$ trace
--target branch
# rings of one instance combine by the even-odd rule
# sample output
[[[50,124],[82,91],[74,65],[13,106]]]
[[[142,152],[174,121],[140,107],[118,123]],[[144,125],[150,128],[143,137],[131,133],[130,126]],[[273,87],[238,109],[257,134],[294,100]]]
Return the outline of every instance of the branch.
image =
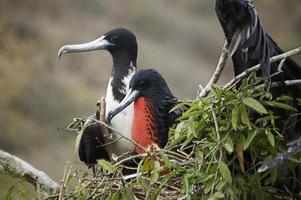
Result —
[[[217,83],[227,62],[228,56],[228,54],[227,41],[225,41],[219,61],[215,71],[210,80],[207,84],[205,88],[201,90],[200,94],[198,96],[199,98],[206,97],[208,94],[212,85]]]
[[[287,80],[283,82],[273,82],[271,86],[272,87],[280,87],[284,85],[287,86],[300,86],[301,84],[301,79],[298,79],[294,80]]]
[[[0,173],[9,175],[16,178],[20,178],[25,181],[35,186],[35,187],[39,187],[43,190],[48,194],[54,193],[58,191],[60,186],[45,173],[33,167],[33,166],[19,158],[15,156],[1,150],[0,151]]]
[[[260,64],[259,64],[255,66],[246,70],[245,71],[234,78],[222,88],[226,89],[229,89],[233,84],[249,75],[251,72],[255,72],[256,71],[260,68]],[[273,63],[287,58],[293,56],[297,55],[301,53],[301,47],[294,49],[285,53],[275,56],[271,58],[270,59],[270,63]]]
[[[272,82],[270,87],[273,88],[286,86],[288,87],[297,86],[301,86],[301,79],[296,79],[294,80],[288,80],[281,82]],[[262,84],[258,86],[256,87],[258,88],[262,88],[266,87],[266,84]]]

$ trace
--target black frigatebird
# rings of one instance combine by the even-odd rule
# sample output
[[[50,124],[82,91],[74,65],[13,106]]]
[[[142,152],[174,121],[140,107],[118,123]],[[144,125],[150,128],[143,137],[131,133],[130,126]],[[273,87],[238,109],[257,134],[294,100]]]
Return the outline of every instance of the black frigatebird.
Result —
[[[116,108],[125,96],[129,86],[129,82],[136,70],[136,64],[138,48],[136,37],[131,31],[123,28],[116,28],[106,33],[97,39],[91,42],[79,44],[66,45],[61,48],[58,53],[59,59],[63,54],[82,52],[100,50],[106,50],[111,54],[113,61],[113,65],[110,78],[108,82],[106,96],[106,114]],[[94,141],[92,136],[87,136],[90,134],[95,135],[100,125],[94,124],[92,127],[88,127],[84,130],[86,134],[83,134],[81,144],[79,147],[79,153],[81,158],[85,163],[90,164],[89,157],[93,158],[93,160],[103,158],[107,158],[107,154],[103,154],[96,151],[95,144],[99,145],[99,141]],[[124,134],[125,137],[130,137],[133,113],[133,106],[129,105],[122,113],[114,118],[111,123],[113,128]],[[105,149],[108,153],[110,157],[112,153],[119,155],[124,153],[133,151],[134,147],[131,143],[122,138],[105,147]],[[95,116],[92,117],[94,120]]]
[[[260,64],[260,73],[263,77],[272,81],[281,81],[299,79],[301,78],[301,66],[294,62],[291,58],[287,58],[283,64],[282,68],[278,69],[280,62],[277,62],[270,64],[269,59],[273,56],[284,53],[273,39],[265,32],[258,14],[252,1],[253,0],[216,0],[216,5],[215,9],[228,43],[229,54],[232,58],[235,76],[238,75],[247,69],[255,65]],[[291,140],[298,141],[296,138],[300,137],[301,129],[301,119],[300,114],[282,110],[275,110],[275,114],[281,116],[281,119],[277,121],[277,125],[280,130],[283,130],[286,142],[293,141]],[[283,86],[271,90],[274,97],[278,97],[282,95],[288,95],[294,97],[292,104],[300,110],[300,107],[298,107],[296,98],[301,98],[301,87],[297,86],[289,87]],[[297,152],[300,147],[299,143],[293,147],[295,148],[289,148],[288,153],[282,154],[274,160],[260,168],[259,171],[263,171],[275,165],[279,160],[283,160],[289,156],[294,155],[289,151]],[[282,171],[283,177],[287,176],[287,170],[285,167]],[[278,71],[282,72],[277,75],[274,74]],[[285,124],[290,123],[289,129]],[[296,171],[300,170],[300,167],[296,167]]]
[[[277,55],[284,53],[283,52],[273,39],[264,31],[261,21],[253,3],[252,0],[216,0],[216,12],[227,40],[229,53],[232,58],[235,76],[237,76],[248,68],[252,67],[260,63],[261,75],[266,78],[271,79],[271,81],[283,81],[288,80],[301,79],[301,66],[299,65],[290,58],[286,59],[281,69],[278,69],[280,62],[270,63],[269,61],[270,57]],[[300,116],[292,117],[289,116],[293,113],[281,110],[278,114],[283,118],[284,122],[278,123],[281,130],[288,119],[296,126],[291,126],[290,130],[285,130],[285,136],[288,142],[289,141],[293,140],[300,136],[301,127]],[[292,86],[288,87],[285,86],[270,90],[275,98],[284,95],[288,95],[297,98],[301,97],[301,86]],[[282,72],[277,75],[274,75],[277,71]],[[292,103],[297,107],[297,101]]]
[[[134,115],[131,135],[131,139],[145,148],[152,144],[156,144],[162,148],[167,144],[168,138],[168,130],[174,123],[180,112],[178,111],[169,113],[170,111],[178,102],[177,98],[172,94],[166,82],[158,72],[152,69],[144,69],[137,71],[131,79],[128,92],[126,96],[116,109],[111,111],[106,118],[109,123],[118,113],[127,108],[134,101]],[[139,154],[143,153],[143,149],[137,146],[135,148],[135,152]]]
[[[216,0],[215,9],[226,38],[228,42],[229,53],[232,58],[234,66],[234,72],[236,76],[243,72],[248,68],[252,67],[260,63],[261,65],[261,73],[263,76],[268,78],[271,74],[278,70],[279,62],[271,64],[269,61],[270,57],[277,55],[284,53],[283,52],[273,39],[264,31],[260,18],[256,10],[252,0]],[[282,69],[284,72],[273,78],[273,80],[284,80],[301,79],[301,67],[291,59],[287,58]]]

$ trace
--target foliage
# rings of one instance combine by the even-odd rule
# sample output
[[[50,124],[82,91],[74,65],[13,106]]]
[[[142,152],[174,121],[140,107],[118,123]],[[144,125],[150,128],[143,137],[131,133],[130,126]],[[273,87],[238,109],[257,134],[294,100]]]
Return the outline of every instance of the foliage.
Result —
[[[97,177],[91,179],[86,172],[77,172],[68,177],[66,184],[72,179],[76,180],[76,186],[67,188],[64,196],[68,199],[87,199],[91,198],[111,200],[120,199],[169,199],[269,199],[292,197],[292,193],[277,186],[282,177],[278,175],[281,165],[273,168],[263,173],[258,173],[257,169],[261,163],[271,159],[279,152],[283,151],[282,147],[283,137],[277,125],[279,118],[275,111],[282,109],[295,112],[295,108],[291,106],[292,98],[287,96],[274,98],[271,93],[263,90],[262,80],[256,78],[252,75],[247,79],[243,80],[237,89],[225,90],[219,87],[213,88],[209,97],[191,102],[184,102],[178,105],[174,109],[188,104],[189,108],[178,120],[177,125],[170,130],[170,140],[165,149],[160,149],[155,146],[149,148],[146,153],[132,158],[141,157],[137,170],[139,174],[136,178],[125,180],[122,171],[124,165],[129,159],[129,154],[117,159],[112,163],[100,160],[97,166],[99,170]],[[292,162],[292,170],[296,165]]]
[[[25,195],[26,195],[26,191],[22,181],[20,181],[15,184],[11,186],[10,187],[5,194],[4,199],[5,200],[9,200],[24,199]]]

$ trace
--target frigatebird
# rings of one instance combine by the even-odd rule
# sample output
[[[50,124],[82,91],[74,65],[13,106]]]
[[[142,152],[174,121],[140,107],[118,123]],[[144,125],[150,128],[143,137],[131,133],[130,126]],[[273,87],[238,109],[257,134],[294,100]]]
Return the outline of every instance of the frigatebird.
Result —
[[[216,0],[215,9],[226,38],[228,42],[228,49],[233,62],[235,76],[237,76],[248,68],[252,67],[260,63],[261,65],[261,75],[267,78],[273,73],[278,70],[279,62],[270,64],[269,59],[273,56],[284,53],[273,39],[265,32],[258,14],[252,1],[253,0]],[[273,78],[273,80],[286,80],[301,79],[301,67],[291,59],[287,58],[282,69],[284,72]]]
[[[178,110],[170,113],[170,111],[178,102],[177,98],[172,93],[163,77],[156,71],[152,69],[143,69],[137,71],[130,80],[129,89],[125,97],[116,109],[111,111],[107,116],[107,121],[110,123],[112,119],[129,106],[134,101],[134,113],[132,130],[131,135],[131,139],[146,149],[149,145],[156,144],[162,149],[167,144],[168,138],[168,131],[182,111]],[[135,153],[139,154],[143,153],[143,149],[136,145],[135,149]]]
[[[252,1],[253,0],[216,0],[216,12],[227,40],[229,53],[232,58],[235,76],[238,75],[247,69],[260,63],[260,74],[265,78],[272,81],[278,81],[282,82],[288,80],[301,79],[301,66],[299,65],[290,58],[286,59],[281,69],[279,69],[280,62],[270,63],[269,61],[270,57],[277,55],[284,53],[283,52],[273,39],[265,32],[258,14]],[[290,130],[286,130],[285,135],[287,141],[295,140],[300,134],[301,128],[300,117],[291,117],[292,113],[291,112],[277,111],[284,121],[290,120],[296,126],[291,126]],[[294,97],[295,99],[301,97],[301,86],[292,86],[286,87],[284,84],[283,87],[277,87],[277,89],[270,90],[275,98],[283,95],[288,95]],[[285,128],[284,122],[279,125],[280,129]],[[297,101],[293,102],[294,106],[297,106]],[[277,72],[281,72],[276,75],[274,74]]]
[[[282,82],[288,80],[301,79],[301,66],[299,65],[290,58],[286,59],[282,66],[279,64],[282,62],[277,62],[270,64],[269,59],[272,57],[283,53],[283,51],[271,37],[265,32],[258,14],[252,1],[253,0],[216,0],[216,5],[215,7],[217,15],[228,43],[229,54],[232,58],[235,76],[238,75],[247,69],[260,63],[260,69],[259,74],[269,82],[278,81]],[[283,131],[286,142],[295,141],[300,141],[296,138],[300,137],[301,129],[301,119],[300,115],[293,112],[275,109],[275,114],[280,116],[280,120],[277,120],[277,125],[279,129]],[[278,87],[270,90],[274,97],[278,97],[284,95],[288,95],[294,97],[293,106],[298,108],[300,111],[300,106],[298,106],[297,99],[301,97],[301,86],[292,86],[286,87],[284,84],[282,87]],[[299,144],[289,148],[288,151],[282,154],[267,164],[262,166],[259,170],[260,172],[272,167],[281,160],[283,160],[299,151],[301,148]],[[296,171],[300,170],[300,167],[296,167]],[[290,124],[289,128],[287,128],[286,124]],[[284,172],[288,170],[284,167]]]
[[[63,54],[82,52],[100,50],[106,50],[111,54],[113,61],[113,65],[110,78],[109,78],[106,95],[106,114],[115,109],[124,98],[129,86],[129,82],[136,70],[136,66],[138,47],[135,35],[129,30],[122,28],[116,28],[106,33],[97,39],[91,42],[79,44],[66,45],[61,48],[58,53],[59,59]],[[94,141],[90,135],[88,134],[95,135],[100,125],[95,123],[92,127],[88,127],[84,130],[86,134],[83,134],[81,144],[79,147],[79,153],[82,161],[89,165],[90,164],[89,157],[93,158],[93,160],[102,158],[107,160],[107,153],[97,153],[95,145],[99,145],[99,141]],[[124,137],[130,137],[133,113],[133,106],[129,105],[122,113],[114,118],[111,123],[113,128],[120,132],[125,134]],[[133,151],[133,144],[122,138],[105,147],[105,149],[111,158],[112,152],[116,155],[120,155],[124,153]],[[94,114],[91,119],[95,118]],[[104,151],[102,147],[101,151]]]

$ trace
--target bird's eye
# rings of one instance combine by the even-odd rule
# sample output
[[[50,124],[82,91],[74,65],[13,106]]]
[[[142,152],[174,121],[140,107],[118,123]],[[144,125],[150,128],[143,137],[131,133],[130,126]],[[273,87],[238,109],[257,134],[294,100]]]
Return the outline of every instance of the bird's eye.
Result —
[[[146,81],[143,80],[139,81],[139,85],[142,86],[146,85],[145,84],[145,82]]]
[[[111,43],[115,43],[118,42],[118,37],[117,36],[113,36],[110,40]]]

